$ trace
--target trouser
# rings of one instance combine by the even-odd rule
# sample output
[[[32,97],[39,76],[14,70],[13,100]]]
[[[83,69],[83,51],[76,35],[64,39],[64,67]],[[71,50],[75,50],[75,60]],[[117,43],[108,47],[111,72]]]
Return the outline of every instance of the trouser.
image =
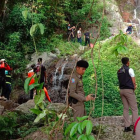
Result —
[[[4,97],[8,99],[9,101],[9,97],[11,92],[11,85],[9,84],[5,84],[4,93]]]
[[[120,94],[123,104],[123,109],[124,107],[123,111],[123,115],[124,119],[125,127],[129,127],[130,126],[129,115],[129,107],[131,108],[132,112],[132,118],[133,126],[138,118],[138,111],[136,97],[134,91],[135,90],[129,89],[122,89],[120,90]]]
[[[75,42],[75,36],[74,38],[71,34],[71,41],[74,42]]]
[[[140,120],[137,125],[135,135],[136,133],[136,140],[140,140]]]
[[[81,36],[80,38],[77,38],[79,43],[81,44],[82,42]]]
[[[82,117],[86,115],[85,106],[84,107],[84,102],[78,102],[75,104],[72,103],[72,105],[74,116],[75,121],[77,117]]]
[[[86,46],[88,42],[89,46],[90,48],[90,38],[86,38],[85,41],[85,46]]]
[[[5,78],[4,78],[0,76],[0,90],[1,96],[4,96],[5,83]]]
[[[33,99],[34,91],[34,89],[30,90],[30,99]]]

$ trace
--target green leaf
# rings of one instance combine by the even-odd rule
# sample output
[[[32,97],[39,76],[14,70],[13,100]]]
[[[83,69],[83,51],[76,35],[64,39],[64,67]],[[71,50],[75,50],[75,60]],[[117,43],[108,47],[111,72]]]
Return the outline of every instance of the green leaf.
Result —
[[[38,24],[35,24],[31,26],[30,30],[30,34],[32,37],[36,29],[37,25]]]
[[[93,135],[89,135],[88,137],[87,135],[88,140],[95,140],[95,139]]]
[[[29,86],[29,90],[31,90],[40,85],[41,84],[35,83],[30,85]]]
[[[24,85],[24,89],[26,94],[28,94],[29,90],[29,84],[32,78],[33,77],[30,77],[26,79]]]
[[[83,139],[85,135],[83,134],[79,136],[78,139],[79,140],[85,140]]]
[[[78,122],[79,121],[82,121],[88,118],[88,116],[84,116],[82,117],[77,117]]]
[[[82,123],[82,132],[84,130],[88,121],[89,120],[84,120]]]
[[[66,129],[65,132],[65,137],[71,129],[75,124],[76,124],[78,123],[74,122],[70,124],[69,125]]]
[[[44,32],[44,25],[41,23],[38,24],[38,25],[40,29],[40,32],[43,36]]]
[[[89,135],[90,135],[93,127],[93,124],[89,119],[86,125],[86,134]]]
[[[43,111],[41,111],[38,109],[30,109],[31,112],[38,115]]]
[[[41,90],[39,91],[41,91],[41,95],[40,98],[37,103],[38,104],[42,102],[43,102],[44,98],[45,98],[45,94],[43,89]]]
[[[35,88],[38,90],[44,89],[43,88],[44,83],[40,83],[42,84],[38,84],[40,85]]]
[[[40,93],[39,95],[35,95],[34,100],[35,104],[37,105],[38,102],[41,96]]]
[[[79,140],[88,140],[88,139],[86,135],[83,134],[79,136],[78,139]]]
[[[82,123],[79,123],[78,126],[78,131],[81,135],[82,133]]]
[[[78,123],[76,123],[72,128],[70,132],[70,137],[71,137],[75,134],[77,133],[78,125]]]
[[[34,121],[36,123],[40,121],[40,119],[44,118],[46,115],[46,111],[44,110],[43,112],[38,115]]]
[[[21,12],[23,13],[22,14],[25,19],[27,19],[28,13],[28,11],[26,10]]]

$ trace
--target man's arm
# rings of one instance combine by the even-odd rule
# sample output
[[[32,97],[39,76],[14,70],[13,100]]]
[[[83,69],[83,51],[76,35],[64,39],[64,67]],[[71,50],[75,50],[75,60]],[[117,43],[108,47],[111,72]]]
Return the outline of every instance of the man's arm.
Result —
[[[131,77],[132,79],[132,80],[134,87],[134,91],[136,88],[136,84],[135,77]]]

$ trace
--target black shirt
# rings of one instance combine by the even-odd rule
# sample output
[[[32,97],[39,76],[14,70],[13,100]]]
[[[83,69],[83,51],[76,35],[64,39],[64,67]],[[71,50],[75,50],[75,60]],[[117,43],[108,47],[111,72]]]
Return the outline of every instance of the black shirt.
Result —
[[[90,38],[90,32],[88,32],[84,33],[84,34],[86,38]]]

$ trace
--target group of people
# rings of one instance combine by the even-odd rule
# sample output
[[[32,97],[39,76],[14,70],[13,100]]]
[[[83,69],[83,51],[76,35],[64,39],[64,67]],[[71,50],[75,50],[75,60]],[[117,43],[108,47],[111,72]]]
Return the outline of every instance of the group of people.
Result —
[[[0,62],[0,101],[1,99],[4,100],[9,100],[9,98],[11,91],[11,74],[12,68],[10,68],[10,67],[7,63],[5,59],[1,59]]]
[[[124,122],[125,127],[124,128],[124,132],[127,132],[132,131],[131,126],[131,124],[129,118],[129,107],[130,107],[132,111],[132,115],[133,125],[132,123],[133,129],[133,134],[136,134],[136,140],[140,140],[140,119],[138,115],[138,109],[137,104],[136,97],[134,92],[136,88],[135,74],[133,69],[131,68],[129,68],[130,63],[129,58],[125,57],[121,59],[122,63],[122,67],[119,69],[117,73],[118,77],[120,92],[120,96],[122,100],[124,110],[123,108],[123,112]],[[72,106],[74,115],[74,117],[75,121],[77,117],[82,117],[86,115],[84,103],[85,102],[92,100],[95,100],[95,97],[92,96],[92,94],[90,94],[87,96],[86,97],[84,91],[83,87],[82,76],[84,75],[85,71],[88,67],[88,62],[83,60],[81,60],[77,62],[76,68],[73,74],[70,82],[69,93],[69,105]]]
[[[77,30],[77,34],[75,34],[76,28],[75,26],[70,27],[72,26],[69,24],[68,25],[68,29],[67,27],[68,33],[67,32],[68,36],[68,40],[70,40],[74,42],[75,42],[75,38],[77,37],[77,43],[78,41],[81,45],[82,43],[82,31],[81,27]],[[91,34],[89,30],[88,28],[84,34],[85,47],[88,43],[89,47],[90,47],[90,42]]]
[[[32,77],[34,74],[38,75],[36,76],[40,78],[39,79],[38,83],[45,83],[43,84],[47,83],[47,78],[46,69],[44,65],[42,63],[42,58],[38,58],[38,60],[37,64],[33,64],[31,65],[31,69],[28,73],[28,77]],[[30,92],[30,99],[33,99],[34,98],[35,90],[36,89],[32,89]],[[29,84],[30,85],[34,83],[34,81],[35,83],[34,78],[32,78]]]

